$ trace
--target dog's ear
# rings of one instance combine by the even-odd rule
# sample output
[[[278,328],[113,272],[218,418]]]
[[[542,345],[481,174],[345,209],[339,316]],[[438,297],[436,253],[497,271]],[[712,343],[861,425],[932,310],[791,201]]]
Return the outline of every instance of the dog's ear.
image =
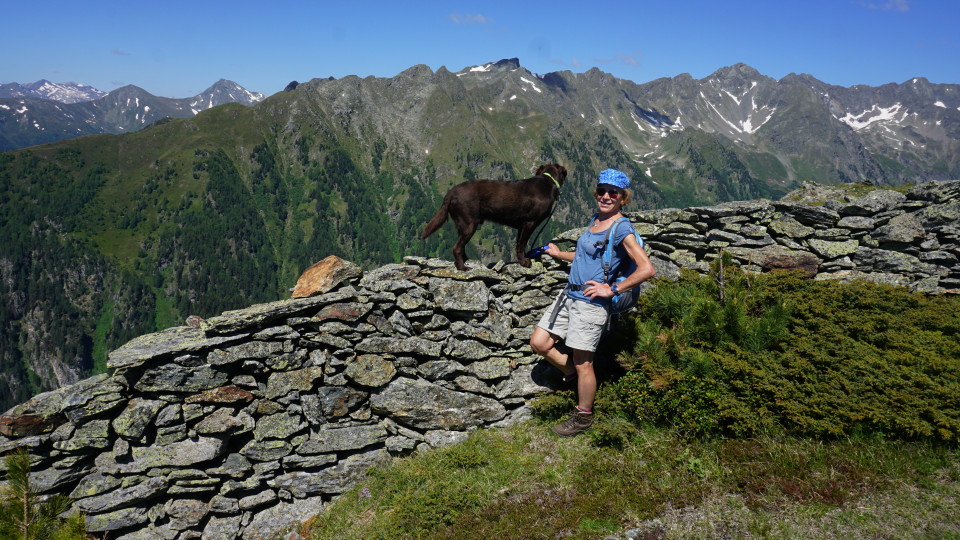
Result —
[[[561,176],[561,182],[565,180],[567,176],[567,170],[564,166],[557,164],[556,166],[558,167],[560,176]]]
[[[545,165],[540,165],[536,170],[534,176],[540,176],[543,172],[547,166]]]

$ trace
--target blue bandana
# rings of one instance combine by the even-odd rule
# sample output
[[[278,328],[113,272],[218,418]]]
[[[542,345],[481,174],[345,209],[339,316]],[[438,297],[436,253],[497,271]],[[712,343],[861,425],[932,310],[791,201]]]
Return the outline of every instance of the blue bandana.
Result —
[[[621,189],[628,189],[630,184],[630,180],[625,173],[615,169],[607,169],[599,172],[598,184],[607,184],[612,185]]]

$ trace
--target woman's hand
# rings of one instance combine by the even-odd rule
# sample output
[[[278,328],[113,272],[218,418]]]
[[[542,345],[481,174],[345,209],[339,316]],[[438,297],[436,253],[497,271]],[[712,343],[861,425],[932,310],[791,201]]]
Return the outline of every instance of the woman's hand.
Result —
[[[556,259],[561,257],[561,253],[562,253],[556,245],[552,243],[548,243],[547,249],[544,253]]]
[[[556,245],[552,243],[547,244],[547,249],[544,253],[556,259],[568,262],[572,262],[575,256],[575,251],[561,251]]]
[[[608,298],[612,298],[614,294],[610,285],[592,280],[585,282],[586,287],[583,291],[585,296],[591,299],[595,297]]]

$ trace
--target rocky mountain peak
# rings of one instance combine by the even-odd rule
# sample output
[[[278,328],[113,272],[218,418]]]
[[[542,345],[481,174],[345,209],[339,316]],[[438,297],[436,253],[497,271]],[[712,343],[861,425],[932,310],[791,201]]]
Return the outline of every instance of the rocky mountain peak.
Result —
[[[773,79],[763,75],[753,68],[743,63],[739,63],[732,66],[728,66],[720,69],[711,74],[706,80],[723,88],[739,90],[755,86],[760,83],[773,82]]]
[[[715,71],[711,76],[712,77],[724,79],[729,78],[750,78],[755,79],[763,76],[754,68],[744,63],[736,63],[734,65],[723,67]]]
[[[432,77],[434,74],[430,67],[424,64],[419,64],[406,69],[396,76],[395,75],[394,80],[401,79],[410,80],[427,77]]]
[[[205,109],[226,103],[240,103],[249,106],[264,100],[264,95],[260,93],[248,91],[238,84],[232,81],[225,79],[220,79],[210,87],[203,92],[191,99],[191,108],[195,108],[200,105],[206,104]]]
[[[514,57],[509,59],[502,59],[494,63],[494,66],[499,69],[512,70],[520,68],[520,63],[518,58]]]
[[[481,65],[468,67],[461,70],[458,74],[470,73],[501,74],[516,70],[521,68],[518,58],[512,58],[510,59],[502,59],[498,61],[488,63]]]

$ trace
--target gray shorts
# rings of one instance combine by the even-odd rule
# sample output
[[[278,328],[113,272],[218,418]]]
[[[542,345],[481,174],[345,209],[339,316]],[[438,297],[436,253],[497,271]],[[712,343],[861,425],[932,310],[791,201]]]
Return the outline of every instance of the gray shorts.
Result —
[[[605,307],[569,298],[565,291],[561,291],[553,304],[549,307],[540,320],[537,326],[564,340],[567,346],[574,349],[595,352],[608,318],[608,313]],[[557,316],[551,325],[551,320],[555,311]],[[561,303],[558,310],[557,303]]]

